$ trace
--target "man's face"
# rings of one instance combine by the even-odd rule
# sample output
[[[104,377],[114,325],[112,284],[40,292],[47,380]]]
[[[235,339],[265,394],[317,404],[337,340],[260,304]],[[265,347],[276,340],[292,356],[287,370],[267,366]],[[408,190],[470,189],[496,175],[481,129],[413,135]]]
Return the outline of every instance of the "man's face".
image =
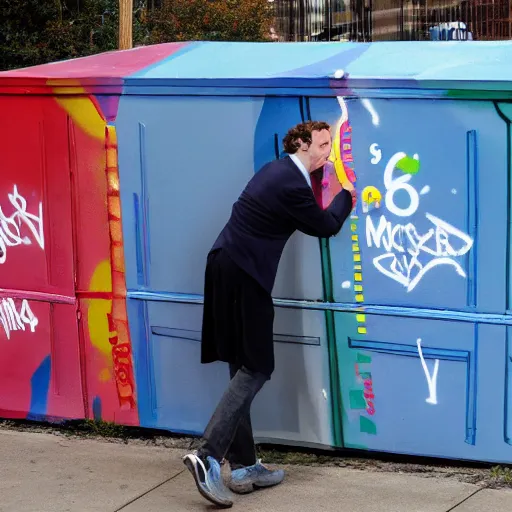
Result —
[[[330,131],[326,129],[312,132],[312,140],[308,152],[311,164],[311,169],[314,170],[318,169],[324,165],[330,154],[332,141]]]

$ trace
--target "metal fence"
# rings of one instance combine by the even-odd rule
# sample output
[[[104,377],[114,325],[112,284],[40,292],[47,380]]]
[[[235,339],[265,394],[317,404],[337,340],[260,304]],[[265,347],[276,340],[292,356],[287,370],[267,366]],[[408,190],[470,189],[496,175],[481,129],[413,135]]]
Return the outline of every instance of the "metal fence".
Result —
[[[480,40],[502,40],[512,38],[511,0],[269,0],[273,5],[275,12],[275,29],[280,41],[360,41],[365,42],[383,40],[475,39]]]

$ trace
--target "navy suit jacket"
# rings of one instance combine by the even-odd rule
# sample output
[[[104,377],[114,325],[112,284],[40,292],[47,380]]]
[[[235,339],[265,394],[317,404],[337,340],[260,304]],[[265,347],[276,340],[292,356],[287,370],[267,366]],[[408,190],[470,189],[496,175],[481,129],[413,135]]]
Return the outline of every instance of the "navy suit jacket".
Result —
[[[297,230],[314,237],[327,238],[338,233],[352,209],[352,194],[344,189],[336,196],[328,208],[324,210],[318,205],[311,188],[303,175],[289,156],[267,164],[253,176],[233,206],[230,218],[211,249],[223,249],[238,266],[256,280],[268,293],[272,291],[280,259],[286,243],[292,234]]]

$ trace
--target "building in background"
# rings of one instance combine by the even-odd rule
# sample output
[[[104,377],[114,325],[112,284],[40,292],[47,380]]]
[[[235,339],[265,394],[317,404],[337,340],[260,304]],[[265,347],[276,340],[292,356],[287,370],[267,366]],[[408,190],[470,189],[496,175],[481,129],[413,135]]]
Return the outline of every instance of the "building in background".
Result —
[[[512,23],[511,0],[269,0],[275,11],[275,30],[280,41],[357,41],[364,42],[384,40],[451,40],[458,39],[503,40],[512,38]]]

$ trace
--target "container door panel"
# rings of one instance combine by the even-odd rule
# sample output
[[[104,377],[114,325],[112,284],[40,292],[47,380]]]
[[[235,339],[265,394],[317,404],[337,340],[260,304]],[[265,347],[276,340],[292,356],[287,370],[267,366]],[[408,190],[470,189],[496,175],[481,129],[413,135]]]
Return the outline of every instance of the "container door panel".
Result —
[[[17,97],[11,98],[4,97],[2,101],[3,114],[9,119],[8,129],[2,130],[1,148],[3,156],[2,177],[0,181],[0,275],[3,288],[30,290],[72,296],[74,292],[71,217],[71,194],[70,190],[67,117],[52,98]]]
[[[340,100],[341,116],[347,119],[341,141],[343,165],[352,167],[357,179],[358,203],[356,212],[346,224],[342,233],[331,241],[331,258],[336,302],[362,302],[370,304],[463,310],[499,313],[504,312],[506,294],[503,270],[506,264],[506,189],[501,185],[507,181],[507,148],[506,125],[492,102],[413,100]],[[346,247],[351,247],[351,258]]]
[[[130,308],[139,310],[132,328],[149,333],[148,341],[142,336],[134,337],[141,422],[144,426],[162,428],[184,433],[201,434],[229,381],[229,367],[223,363],[200,365],[200,350],[202,307],[198,305],[150,302],[146,312],[144,301],[130,301]],[[276,371],[257,397],[252,407],[253,425],[257,438],[273,441],[293,441],[313,445],[332,445],[328,359],[325,337],[324,313],[276,308],[275,339]]]
[[[510,333],[505,326],[435,319],[394,317],[385,315],[363,315],[368,330],[362,334],[357,324],[362,314],[340,313],[335,316],[339,355],[344,421],[343,428],[345,446],[350,447],[414,455],[505,462],[512,461],[512,442],[510,436]]]
[[[499,102],[495,104],[497,110],[503,120],[506,127],[506,133],[505,135],[507,143],[506,153],[504,156],[507,160],[509,164],[509,172],[512,172],[512,103]],[[507,313],[512,313],[512,280],[508,278],[507,301]],[[508,272],[507,276],[510,276],[510,271],[512,267],[512,251],[508,250],[508,259],[507,263],[508,267]],[[512,226],[509,222],[508,231],[508,240],[511,241],[512,231]],[[512,191],[512,181],[509,174],[509,180],[508,184],[509,190],[509,198]],[[499,131],[496,135],[501,138],[503,138],[503,132]],[[512,208],[512,203],[509,203],[509,208]],[[511,214],[510,210],[508,214],[510,219]],[[506,236],[503,232],[502,237]]]
[[[0,383],[0,407],[3,416],[35,418],[82,418],[84,414],[81,385],[77,321],[74,291],[74,270],[68,130],[68,117],[52,97],[0,97],[3,115],[8,121],[0,130],[0,145],[3,161],[2,174],[0,178],[0,280],[2,290],[0,294]]]
[[[346,447],[364,446],[369,449],[421,455],[442,456],[466,452],[467,445],[475,444],[477,375],[475,325],[468,323],[371,315],[366,315],[367,334],[359,334],[353,314],[336,314],[336,326],[343,400],[347,420],[343,427]]]

